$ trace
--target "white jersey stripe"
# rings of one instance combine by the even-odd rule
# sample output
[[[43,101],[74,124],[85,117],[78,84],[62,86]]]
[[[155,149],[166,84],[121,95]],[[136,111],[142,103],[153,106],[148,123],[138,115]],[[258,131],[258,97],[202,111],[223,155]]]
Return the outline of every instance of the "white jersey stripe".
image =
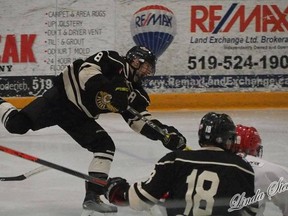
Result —
[[[63,79],[65,91],[67,96],[70,101],[74,103],[81,111],[81,109],[78,105],[76,99],[73,88],[71,87],[74,86],[71,82],[69,76],[69,71],[71,68],[71,66],[68,66],[63,72]]]
[[[153,202],[153,203],[157,203],[158,202],[158,198],[157,200],[156,198],[152,196],[143,189],[141,185],[141,182],[137,182],[137,185],[136,186],[140,193],[149,200]]]
[[[93,153],[94,157],[100,157],[107,158],[113,160],[113,155],[105,153],[94,153],[94,155]]]
[[[80,70],[79,77],[80,82],[80,86],[82,90],[85,90],[85,85],[88,80],[96,75],[101,74],[101,70],[100,66],[99,66],[95,64],[88,63],[84,63],[82,66],[83,68],[84,69]],[[88,65],[90,66],[86,67],[84,67]]]
[[[73,69],[73,66],[68,66],[67,68],[68,72],[64,71],[63,73],[63,77],[65,89],[68,99],[74,103],[79,109],[84,111],[88,117],[93,118],[93,117],[89,111],[87,109],[82,103],[82,101],[78,83],[77,82]],[[69,76],[69,74],[71,76],[71,80]],[[74,86],[75,90],[74,92],[73,88]]]
[[[216,165],[225,166],[236,167],[236,168],[241,170],[252,175],[254,175],[254,173],[239,166],[234,164],[226,163],[217,162],[207,161],[200,161],[188,160],[177,158],[176,157],[175,161],[168,161],[163,162],[159,162],[155,165],[164,165],[169,163],[173,164],[176,161],[179,161],[187,163],[203,164],[207,164]]]

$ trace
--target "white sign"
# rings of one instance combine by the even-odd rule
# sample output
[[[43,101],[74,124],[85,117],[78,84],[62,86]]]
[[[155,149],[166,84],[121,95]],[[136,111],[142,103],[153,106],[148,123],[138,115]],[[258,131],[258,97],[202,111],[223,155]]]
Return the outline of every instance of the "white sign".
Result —
[[[1,2],[1,18],[0,22],[1,26],[0,37],[0,75],[5,76],[34,75],[54,75],[59,73],[68,64],[78,58],[85,58],[102,49],[113,49],[115,36],[114,31],[114,23],[115,17],[114,4],[114,0],[108,0],[104,3],[100,0],[92,0],[94,1],[85,0],[81,1],[61,0],[56,6],[55,1],[29,1],[23,4],[16,0]]]

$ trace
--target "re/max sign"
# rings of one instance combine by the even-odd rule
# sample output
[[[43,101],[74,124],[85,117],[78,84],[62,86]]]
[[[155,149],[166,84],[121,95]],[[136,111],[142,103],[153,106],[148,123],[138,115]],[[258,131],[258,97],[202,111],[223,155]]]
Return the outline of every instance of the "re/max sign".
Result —
[[[172,16],[170,16],[163,14],[154,14],[150,13],[148,14],[144,14],[135,18],[135,23],[136,27],[140,27],[152,25],[156,25],[163,26],[172,27]]]
[[[216,34],[220,31],[221,32],[229,32],[232,28],[240,32],[245,32],[249,26],[249,31],[262,32],[288,32],[288,6],[283,8],[275,4],[271,5],[256,5],[252,8],[245,5],[240,5],[237,3],[233,3],[227,8],[223,9],[223,5],[212,5],[208,6],[200,5],[195,5],[191,6],[191,32],[195,32],[199,31],[212,33]]]

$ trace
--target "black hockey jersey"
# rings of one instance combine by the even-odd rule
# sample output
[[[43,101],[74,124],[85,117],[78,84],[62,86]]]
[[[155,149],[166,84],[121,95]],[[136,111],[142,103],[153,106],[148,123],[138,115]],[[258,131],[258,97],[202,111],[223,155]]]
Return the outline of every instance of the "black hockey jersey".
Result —
[[[131,92],[137,91],[144,99],[140,105],[138,103],[138,108],[141,108],[141,111],[145,110],[149,104],[150,100],[148,95],[141,85],[141,81],[135,79],[135,72],[129,68],[129,64],[125,61],[124,57],[120,56],[116,51],[101,51],[91,56],[84,61],[80,59],[75,61],[64,70],[60,76],[64,88],[68,99],[89,117],[94,118],[100,114],[110,112],[106,107],[98,104],[97,100],[101,97],[100,93],[108,93],[111,87],[114,77],[122,77],[126,80]]]
[[[146,203],[156,203],[167,192],[170,194],[164,205],[166,206],[168,215],[185,215],[189,216],[204,215],[240,215],[240,211],[228,211],[232,199],[236,194],[240,195],[244,192],[245,197],[252,197],[254,194],[254,174],[250,165],[240,157],[216,147],[211,147],[198,150],[190,151],[182,151],[172,152],[160,159],[150,177],[147,181],[140,183],[136,183],[132,185],[129,191],[129,197],[130,205],[138,204],[130,207],[141,210],[141,206],[136,206]],[[139,202],[130,200],[139,199]]]
[[[150,99],[147,93],[142,86],[142,80],[138,79],[135,70],[131,69],[123,56],[120,56],[118,52],[112,51],[101,51],[87,58],[85,61],[81,59],[75,61],[70,65],[55,79],[55,85],[62,92],[64,92],[65,97],[77,107],[83,113],[90,118],[96,119],[100,114],[112,112],[106,108],[108,107],[99,105],[99,100],[101,103],[101,93],[109,93],[114,77],[120,77],[124,78],[126,83],[130,90],[128,98],[129,105],[135,109],[148,119],[153,120],[152,115],[147,110],[147,108],[150,104]],[[144,122],[139,119],[135,118],[135,116],[128,111],[126,111],[121,113],[123,118],[133,130],[153,140],[159,140],[162,136]],[[160,127],[167,127],[157,120],[156,124]]]

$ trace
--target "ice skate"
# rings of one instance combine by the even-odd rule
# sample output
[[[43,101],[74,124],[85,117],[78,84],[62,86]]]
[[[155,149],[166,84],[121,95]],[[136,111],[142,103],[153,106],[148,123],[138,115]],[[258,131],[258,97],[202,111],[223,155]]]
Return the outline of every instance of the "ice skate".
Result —
[[[111,213],[115,213],[118,211],[116,206],[106,204],[100,199],[100,195],[97,195],[92,198],[94,199],[85,199],[82,206],[83,206],[83,211],[81,215],[82,216],[88,216],[105,215],[110,215]]]
[[[116,213],[117,211],[117,207],[103,202],[100,197],[103,193],[103,187],[89,182],[85,182],[86,189],[86,193],[85,198],[82,205],[83,209],[82,215],[80,216],[88,216],[107,215],[105,214],[110,215],[109,213]],[[92,173],[90,172],[89,174],[100,179],[107,179],[107,175],[100,174],[96,173]]]

